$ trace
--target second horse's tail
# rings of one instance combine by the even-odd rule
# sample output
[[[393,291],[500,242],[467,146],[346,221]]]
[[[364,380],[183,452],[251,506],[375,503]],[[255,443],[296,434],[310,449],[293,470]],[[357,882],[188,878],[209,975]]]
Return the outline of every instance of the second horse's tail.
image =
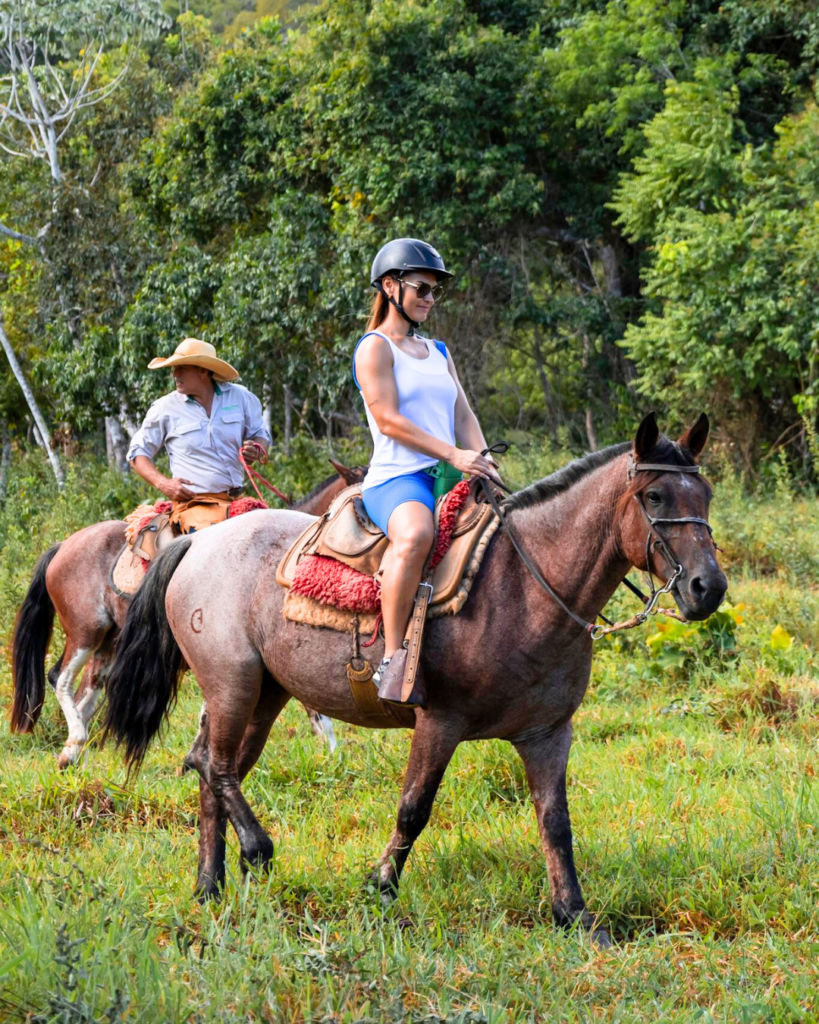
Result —
[[[57,544],[47,551],[38,562],[28,591],[17,617],[12,642],[12,668],[14,696],[11,718],[11,731],[23,733],[32,732],[41,712],[45,694],[45,659],[52,632],[55,609],[46,587],[46,571],[61,546]]]
[[[154,560],[142,584],[133,598],[118,641],[115,659],[106,683],[107,703],[103,739],[113,736],[118,746],[124,743],[126,763],[131,767],[139,767],[150,743],[175,703],[179,678],[184,666],[181,652],[171,630],[165,611],[165,597],[171,578],[193,542],[192,536],[176,540]]]

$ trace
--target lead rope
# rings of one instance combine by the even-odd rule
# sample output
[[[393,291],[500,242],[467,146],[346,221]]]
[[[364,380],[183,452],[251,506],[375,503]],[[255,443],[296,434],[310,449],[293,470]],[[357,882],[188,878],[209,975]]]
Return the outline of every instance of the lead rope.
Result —
[[[243,453],[241,448],[237,459],[247,474],[249,480],[260,500],[264,502],[262,495],[255,481],[256,478],[278,497],[289,507],[292,503],[292,498],[285,495],[259,473],[248,465]],[[257,457],[259,462],[264,466],[268,461],[268,455],[264,448],[256,442],[247,442],[247,446],[255,449],[257,453]]]

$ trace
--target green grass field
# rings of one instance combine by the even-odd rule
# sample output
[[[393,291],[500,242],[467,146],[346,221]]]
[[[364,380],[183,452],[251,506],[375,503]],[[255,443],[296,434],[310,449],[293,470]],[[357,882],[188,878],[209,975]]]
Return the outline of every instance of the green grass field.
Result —
[[[569,788],[578,865],[587,902],[617,939],[612,951],[598,952],[581,935],[560,933],[552,926],[545,866],[521,766],[511,746],[498,742],[462,746],[445,779],[431,821],[409,861],[398,902],[386,915],[362,882],[391,832],[410,736],[337,726],[340,749],[333,756],[314,738],[299,707],[287,707],[245,791],[278,846],[274,869],[266,880],[241,880],[231,833],[228,898],[219,906],[199,907],[191,900],[197,857],[197,784],[177,771],[196,728],[199,690],[188,677],[166,737],[151,749],[141,774],[128,783],[118,754],[93,742],[85,765],[61,775],[55,766],[65,729],[52,693],[34,736],[10,736],[6,715],[0,728],[0,1019],[46,1022],[411,1021],[681,1021],[791,1022],[819,1020],[818,698],[819,517],[815,501],[793,497],[785,487],[771,498],[744,498],[735,480],[717,486],[712,516],[731,584],[729,609],[704,626],[655,626],[600,647],[587,700],[577,715]],[[82,464],[59,501],[33,464],[22,464],[0,529],[0,639],[6,641],[37,555],[52,541],[96,517],[117,515],[143,493],[132,483]],[[7,649],[0,648],[0,700],[8,706],[11,686]],[[531,480],[535,464],[520,458],[508,475]]]

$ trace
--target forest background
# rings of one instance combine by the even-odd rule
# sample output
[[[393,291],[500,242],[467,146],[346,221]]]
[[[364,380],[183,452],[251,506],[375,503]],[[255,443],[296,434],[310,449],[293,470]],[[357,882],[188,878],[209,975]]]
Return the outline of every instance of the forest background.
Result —
[[[333,0],[301,9],[278,0],[0,0],[0,558],[0,1019],[42,1024],[281,1022],[339,1024],[787,1023],[819,1021],[819,716],[819,507],[817,503],[817,280],[819,199],[818,18],[808,1]],[[92,521],[121,518],[148,494],[142,480],[123,470],[127,434],[170,381],[145,366],[191,333],[214,343],[262,398],[277,442],[268,475],[283,489],[300,495],[328,473],[327,451],[348,462],[365,461],[371,448],[350,376],[350,352],[365,323],[370,258],[390,235],[428,237],[456,274],[431,326],[448,343],[489,438],[514,442],[502,469],[511,486],[528,484],[581,450],[628,438],[649,407],[672,436],[705,408],[715,424],[705,461],[715,489],[711,518],[730,585],[729,601],[704,624],[664,620],[601,643],[576,727],[569,782],[578,867],[587,901],[617,942],[607,953],[551,926],[547,874],[522,764],[501,741],[461,745],[390,913],[361,884],[392,828],[410,738],[336,724],[340,747],[333,755],[309,733],[303,711],[288,706],[245,790],[278,848],[270,879],[242,878],[232,832],[225,903],[200,909],[194,902],[197,782],[176,773],[196,731],[201,693],[189,677],[169,727],[138,778],[126,779],[119,751],[101,745],[96,719],[86,762],[65,773],[55,767],[66,726],[50,692],[34,735],[10,735],[10,632],[41,552]],[[608,612],[624,619],[636,606],[624,591]],[[61,650],[57,626],[48,664]]]
[[[0,52],[0,340],[19,366],[0,375],[3,489],[12,452],[51,439],[54,465],[84,444],[124,466],[125,438],[168,382],[145,366],[190,334],[212,342],[263,399],[274,434],[288,452],[295,441],[353,435],[364,419],[350,380],[350,352],[365,322],[369,260],[388,237],[411,234],[434,242],[456,275],[436,313],[432,330],[449,343],[489,436],[548,437],[567,449],[593,448],[630,435],[641,412],[655,407],[672,429],[705,408],[716,422],[716,446],[736,469],[754,477],[787,459],[790,473],[809,481],[815,476],[819,315],[819,115],[815,95],[819,25],[812,2],[639,0],[339,0],[298,8],[278,0],[64,0],[2,0],[4,42]]]

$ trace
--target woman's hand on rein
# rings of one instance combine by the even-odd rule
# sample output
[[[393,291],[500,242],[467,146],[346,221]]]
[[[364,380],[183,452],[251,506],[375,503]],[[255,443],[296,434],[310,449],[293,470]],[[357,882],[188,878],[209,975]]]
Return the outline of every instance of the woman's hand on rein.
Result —
[[[465,449],[455,449],[452,456],[448,461],[460,472],[484,478],[497,483],[501,481],[494,462],[476,451]]]

